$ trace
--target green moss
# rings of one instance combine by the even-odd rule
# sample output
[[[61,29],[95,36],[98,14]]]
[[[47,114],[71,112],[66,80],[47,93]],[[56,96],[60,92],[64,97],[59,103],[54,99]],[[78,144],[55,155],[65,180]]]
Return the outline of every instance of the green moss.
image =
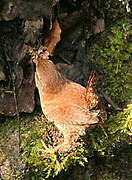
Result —
[[[86,144],[80,144],[80,146],[76,147],[74,151],[69,152],[65,153],[61,153],[49,154],[43,153],[44,147],[41,142],[41,138],[43,137],[44,142],[46,146],[52,145],[48,132],[50,127],[52,130],[53,125],[46,120],[43,116],[39,115],[34,117],[32,121],[30,120],[29,124],[30,125],[26,124],[26,128],[21,129],[23,138],[21,146],[23,150],[23,162],[29,164],[30,178],[41,179],[45,179],[56,176],[61,173],[67,172],[68,177],[68,171],[72,168],[81,166],[88,167],[90,159],[96,157],[105,158],[105,166],[109,169],[108,167],[112,167],[116,165],[114,160],[109,161],[114,155],[114,150],[117,148],[122,146],[124,142],[129,144],[129,138],[131,134],[132,126],[131,127],[132,115],[132,103],[122,112],[120,112],[116,115],[111,115],[109,119],[105,121],[104,128],[108,136],[105,136],[104,131],[98,125],[96,128],[92,129],[87,132],[87,136],[85,138]],[[112,177],[113,173],[110,176],[105,170],[104,175],[101,168],[99,173],[103,173],[102,177],[108,176]],[[104,166],[101,167],[104,168]],[[96,151],[96,156],[95,154]]]
[[[53,145],[49,134],[53,129],[53,124],[49,123],[40,113],[34,113],[31,115],[23,115],[20,117],[21,121],[21,138],[22,142],[21,146],[22,150],[22,165],[26,164],[25,172],[29,172],[28,175],[30,179],[40,180],[52,178],[61,174],[65,174],[65,177],[70,177],[71,169],[75,169],[73,170],[77,172],[80,166],[87,170],[87,168],[93,169],[94,172],[97,169],[96,175],[97,174],[98,179],[103,177],[107,179],[114,177],[118,173],[119,175],[120,169],[120,162],[116,158],[118,153],[118,149],[122,149],[124,142],[129,145],[129,140],[131,133],[132,127],[131,123],[132,119],[132,104],[129,104],[125,110],[115,115],[111,115],[109,119],[104,122],[104,128],[108,136],[105,136],[103,129],[98,126],[92,129],[88,130],[87,135],[85,138],[85,143],[75,148],[75,150],[70,152],[57,154],[49,154],[41,153],[44,149],[41,141],[42,136],[46,146]],[[17,160],[18,156],[15,152],[15,155],[12,148],[16,143],[16,139],[14,145],[13,143],[10,134],[14,133],[15,135],[18,128],[17,120],[15,118],[11,118],[1,125],[1,142],[3,142],[2,147],[2,162],[4,162],[6,158],[12,157]],[[13,176],[16,177],[23,176],[23,172],[19,168],[19,174]],[[11,152],[9,154],[4,151],[7,143],[8,146],[7,151],[9,150]],[[91,159],[96,159],[95,164],[93,160],[91,166]],[[97,159],[101,158],[102,160],[97,163]],[[114,151],[117,152],[116,156]],[[15,164],[11,164],[12,167]],[[94,177],[90,179],[94,180]],[[61,180],[66,178],[60,178]],[[124,156],[121,160],[123,161]],[[74,176],[76,177],[76,173]]]
[[[129,104],[126,109],[125,108],[123,112],[120,112],[116,115],[111,115],[108,120],[107,119],[104,123],[104,128],[107,134],[107,136],[105,136],[102,129],[101,128],[93,129],[91,132],[91,136],[93,147],[91,147],[99,153],[99,154],[104,156],[112,153],[114,148],[121,145],[124,141],[129,143],[130,135],[132,135],[132,104]]]
[[[121,20],[116,23],[111,27],[103,33],[101,35],[97,36],[96,41],[95,40],[89,48],[88,46],[88,58],[90,62],[91,62],[98,73],[98,76],[101,77],[102,82],[101,83],[106,92],[106,93],[110,95],[114,102],[120,106],[127,104],[132,96],[132,87],[130,83],[131,81],[131,74],[130,69],[132,66],[131,56],[130,54],[132,50],[132,45],[130,42],[130,37],[132,36],[132,32],[130,30],[130,24],[129,22],[125,20]]]
[[[23,153],[23,162],[30,164],[30,176],[33,177],[38,177],[41,179],[45,178],[44,179],[58,175],[62,170],[67,171],[69,167],[74,166],[78,164],[79,165],[84,166],[85,162],[87,162],[87,158],[85,156],[85,151],[82,145],[81,145],[74,150],[76,151],[65,153],[55,154],[48,154],[42,151],[44,151],[45,150],[43,145],[41,141],[42,137],[44,142],[46,146],[52,145],[52,143],[48,134],[49,130],[53,129],[53,125],[46,120],[43,116],[39,116],[35,118],[35,121],[31,122],[30,121],[30,126],[28,128],[24,128],[22,129],[23,133],[22,134],[23,138],[21,146],[24,152]]]

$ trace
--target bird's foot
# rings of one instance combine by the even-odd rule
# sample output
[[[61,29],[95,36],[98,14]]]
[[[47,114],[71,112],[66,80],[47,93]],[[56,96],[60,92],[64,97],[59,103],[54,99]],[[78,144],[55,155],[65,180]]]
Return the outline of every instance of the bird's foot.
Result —
[[[69,142],[65,142],[53,148],[48,148],[45,144],[41,138],[42,145],[43,145],[45,149],[39,150],[42,152],[40,153],[44,155],[45,154],[53,154],[57,152],[60,153],[68,152],[71,148],[72,147],[70,143]]]

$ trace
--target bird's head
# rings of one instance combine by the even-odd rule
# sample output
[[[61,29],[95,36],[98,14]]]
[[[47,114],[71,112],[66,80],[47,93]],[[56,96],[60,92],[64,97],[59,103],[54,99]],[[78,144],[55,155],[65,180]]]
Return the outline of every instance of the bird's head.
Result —
[[[40,46],[40,48],[38,50],[34,49],[29,49],[29,54],[30,54],[32,58],[31,58],[33,62],[37,65],[37,64],[40,59],[43,60],[48,60],[49,58],[49,53],[46,47],[42,46]]]
[[[37,80],[37,81],[41,81],[41,85],[42,83],[43,85],[47,90],[51,90],[52,88],[52,91],[56,89],[61,86],[65,83],[65,78],[58,72],[54,63],[50,60],[49,59],[49,53],[43,46],[41,47],[40,47],[38,51],[33,51],[31,55],[32,56],[32,60],[35,64],[36,68],[36,76],[38,77]]]

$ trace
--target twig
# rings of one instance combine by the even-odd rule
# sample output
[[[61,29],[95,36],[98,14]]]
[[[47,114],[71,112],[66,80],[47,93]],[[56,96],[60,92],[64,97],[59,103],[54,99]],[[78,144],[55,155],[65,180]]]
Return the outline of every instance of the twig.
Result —
[[[49,30],[51,30],[53,26],[52,24],[53,14],[52,16],[52,12],[51,10],[50,21],[50,26]]]
[[[71,62],[63,56],[64,55],[59,54],[59,57],[63,59],[62,60],[70,65],[71,65]]]
[[[14,94],[14,98],[16,110],[17,119],[18,123],[18,140],[19,150],[19,154],[20,152],[21,138],[20,132],[21,134],[20,130],[21,126],[20,125],[20,118],[18,108],[18,103],[16,93],[16,89],[14,79],[13,80],[13,86]]]
[[[105,129],[102,124],[102,122],[99,122],[99,125],[106,137],[108,138],[108,134],[106,133]]]
[[[112,105],[112,107],[116,110],[121,110],[112,100],[104,91],[101,90],[103,89],[98,88],[99,92],[101,93],[108,103]]]
[[[42,138],[41,141],[41,142],[45,149],[48,150],[49,149],[44,142]]]
[[[21,142],[20,127],[20,118],[18,108],[18,104],[17,97],[16,93],[15,80],[13,76],[13,75],[10,65],[8,61],[8,56],[5,50],[6,59],[8,68],[9,68],[9,71],[11,79],[13,86],[13,91],[12,92],[14,96],[14,100],[16,113],[17,117],[18,125],[18,144],[19,150],[18,149],[19,152],[19,156],[20,154],[20,148]]]

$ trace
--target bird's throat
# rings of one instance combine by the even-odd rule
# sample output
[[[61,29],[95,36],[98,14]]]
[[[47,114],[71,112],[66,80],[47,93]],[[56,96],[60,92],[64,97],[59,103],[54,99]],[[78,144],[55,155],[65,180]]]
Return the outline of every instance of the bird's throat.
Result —
[[[36,84],[38,88],[39,89],[43,89],[43,93],[58,93],[63,88],[67,81],[56,69],[57,68],[51,66],[50,68],[50,66],[46,68],[46,66],[44,67],[45,66],[38,67],[37,65],[36,70],[36,76],[37,76],[36,80]]]

